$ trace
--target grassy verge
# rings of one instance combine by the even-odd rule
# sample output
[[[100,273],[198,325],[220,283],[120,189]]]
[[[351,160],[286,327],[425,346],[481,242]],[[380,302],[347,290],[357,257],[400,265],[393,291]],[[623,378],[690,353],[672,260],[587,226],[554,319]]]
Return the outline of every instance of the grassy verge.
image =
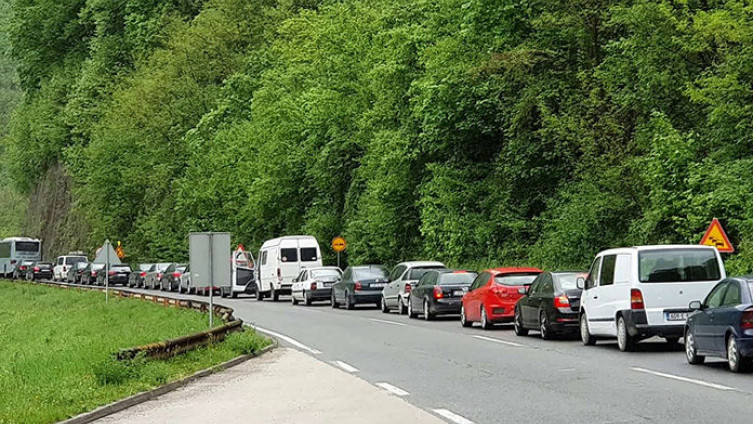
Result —
[[[0,402],[0,423],[52,423],[142,391],[150,389],[242,354],[261,349],[269,343],[267,339],[250,330],[232,335],[224,342],[164,361],[137,359],[124,364],[113,360],[112,354],[122,348],[154,342],[206,329],[208,317],[198,312],[165,307],[135,299],[113,299],[105,306],[104,293],[75,290],[64,290],[42,286],[0,281]]]

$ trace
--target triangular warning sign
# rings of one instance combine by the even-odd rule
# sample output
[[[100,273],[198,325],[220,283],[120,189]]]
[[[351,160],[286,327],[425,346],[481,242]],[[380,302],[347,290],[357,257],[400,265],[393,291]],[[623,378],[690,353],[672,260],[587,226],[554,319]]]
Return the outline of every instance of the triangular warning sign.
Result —
[[[719,252],[726,253],[734,253],[734,248],[722,227],[718,219],[714,218],[702,239],[700,243],[702,245],[715,246]]]

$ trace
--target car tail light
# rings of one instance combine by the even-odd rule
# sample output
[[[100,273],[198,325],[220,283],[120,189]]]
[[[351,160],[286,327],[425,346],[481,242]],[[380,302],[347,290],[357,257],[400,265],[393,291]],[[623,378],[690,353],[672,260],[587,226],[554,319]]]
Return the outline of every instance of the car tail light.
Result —
[[[433,292],[435,300],[436,299],[440,299],[444,297],[444,295],[443,291],[440,286],[435,286]]]
[[[360,282],[355,282],[355,290],[358,291],[362,290],[362,283]]]
[[[27,267],[25,266],[21,266],[20,265],[19,270],[23,271],[26,270]]]
[[[509,294],[507,290],[503,287],[496,285],[495,284],[492,288],[492,292],[499,297],[505,298],[509,296]]]
[[[554,300],[554,307],[557,308],[569,308],[570,306],[569,300],[567,296],[565,295],[560,295],[562,296],[555,297]]]
[[[92,277],[96,277],[97,275],[98,274],[94,271],[92,271],[91,274]]]
[[[407,294],[411,293],[412,289],[412,287],[410,283],[406,283],[405,286],[404,290]]]
[[[630,296],[631,305],[631,309],[636,310],[641,310],[645,308],[643,299],[641,291],[638,289],[631,289]]]
[[[179,278],[181,277],[181,273],[179,272],[174,272],[173,275],[174,278]]]
[[[741,322],[740,325],[742,329],[753,329],[753,308],[750,308],[742,312]]]
[[[40,271],[40,267],[34,267],[33,270],[34,272],[38,272]]]
[[[108,274],[109,276],[113,276],[117,274],[117,272],[115,271],[109,271]]]
[[[161,279],[163,274],[162,273],[158,273],[156,277],[159,281]]]
[[[314,282],[310,284],[310,290],[316,290],[317,288],[317,284],[318,283]]]
[[[146,272],[140,272],[140,275],[142,278],[146,276]]]

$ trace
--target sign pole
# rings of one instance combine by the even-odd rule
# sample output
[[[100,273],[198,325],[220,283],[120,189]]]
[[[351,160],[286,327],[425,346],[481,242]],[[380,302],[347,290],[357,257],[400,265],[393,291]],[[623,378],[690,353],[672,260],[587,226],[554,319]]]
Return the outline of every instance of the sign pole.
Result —
[[[105,276],[105,285],[106,301],[106,305],[109,301],[109,270],[110,260],[109,256],[110,246],[110,241],[106,239],[105,246],[106,253]]]
[[[337,252],[337,267],[340,268],[340,252]]]
[[[213,326],[213,286],[214,282],[213,271],[213,233],[209,233],[209,288],[210,292],[209,299],[209,324],[210,330]]]

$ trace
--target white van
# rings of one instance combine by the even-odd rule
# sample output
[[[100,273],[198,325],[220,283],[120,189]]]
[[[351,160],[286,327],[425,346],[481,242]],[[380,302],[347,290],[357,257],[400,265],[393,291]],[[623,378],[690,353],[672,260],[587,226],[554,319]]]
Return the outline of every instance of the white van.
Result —
[[[655,336],[663,337],[670,343],[676,343],[683,334],[685,323],[690,312],[689,304],[692,300],[703,299],[717,283],[727,276],[720,254],[715,247],[692,245],[668,245],[664,246],[644,246],[614,249],[601,252],[596,257],[585,280],[578,281],[584,286],[580,306],[580,327],[582,340],[585,345],[593,345],[598,338],[617,338],[620,351],[632,350],[636,342]]]
[[[78,262],[88,262],[88,258],[81,253],[76,252],[65,256],[58,256],[54,264],[53,271],[53,281],[67,281],[67,275],[70,268],[75,266]]]
[[[266,297],[270,297],[275,301],[279,300],[279,294],[290,294],[293,281],[300,273],[303,268],[322,267],[321,251],[317,240],[311,236],[286,236],[266,241],[262,246],[257,257],[256,282],[257,280],[256,293],[257,300],[261,301]]]

